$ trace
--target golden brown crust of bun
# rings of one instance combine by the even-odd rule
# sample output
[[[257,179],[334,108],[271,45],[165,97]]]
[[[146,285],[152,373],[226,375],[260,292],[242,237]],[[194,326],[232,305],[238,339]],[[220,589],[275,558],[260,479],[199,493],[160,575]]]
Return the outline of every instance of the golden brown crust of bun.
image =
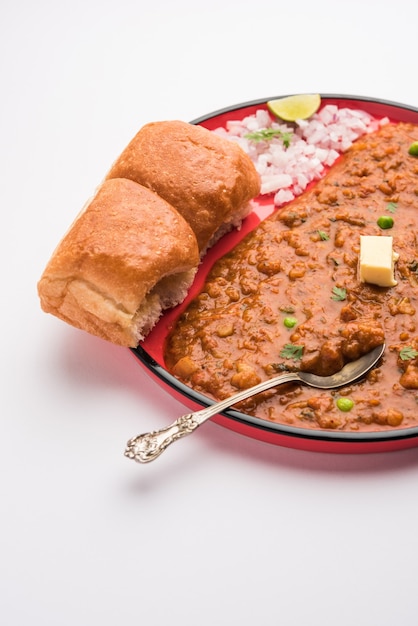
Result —
[[[195,274],[199,261],[199,253],[195,236],[190,227],[174,208],[150,190],[130,180],[113,179],[104,182],[83,211],[79,214],[53,254],[38,284],[38,291],[43,310],[53,314],[74,326],[117,344],[135,347],[157,320],[163,309],[176,304],[183,300]]]
[[[249,156],[236,144],[200,126],[176,120],[148,123],[139,131],[112,166],[106,178],[129,178],[153,190],[178,210],[191,226],[197,238],[200,252],[204,251],[215,239],[219,229],[226,230],[225,225],[236,225],[250,210],[249,201],[258,195],[260,190],[260,178]]]

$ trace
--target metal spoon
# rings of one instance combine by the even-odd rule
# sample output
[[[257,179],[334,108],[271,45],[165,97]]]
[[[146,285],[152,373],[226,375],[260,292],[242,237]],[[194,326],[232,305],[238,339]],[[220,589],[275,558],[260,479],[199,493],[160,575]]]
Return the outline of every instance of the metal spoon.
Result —
[[[385,351],[385,343],[360,358],[347,364],[338,372],[330,376],[321,376],[304,372],[290,372],[279,375],[250,388],[246,389],[223,400],[198,411],[181,416],[176,421],[166,428],[136,436],[128,441],[125,451],[125,456],[140,463],[147,463],[157,458],[170,444],[183,437],[190,434],[199,426],[215,415],[243,400],[281,384],[292,382],[298,382],[313,387],[323,389],[334,389],[360,380],[379,360]]]

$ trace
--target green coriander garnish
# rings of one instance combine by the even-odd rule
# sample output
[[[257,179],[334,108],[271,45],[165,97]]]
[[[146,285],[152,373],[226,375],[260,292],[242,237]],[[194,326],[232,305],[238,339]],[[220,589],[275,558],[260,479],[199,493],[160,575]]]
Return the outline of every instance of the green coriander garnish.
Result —
[[[335,287],[334,286],[332,290],[333,296],[332,294],[331,298],[336,301],[341,301],[345,300],[347,296],[347,292],[345,288]]]
[[[286,344],[282,350],[281,349],[280,356],[284,358],[296,360],[300,360],[302,357],[304,349],[304,345],[290,344]]]
[[[397,209],[397,203],[393,202],[389,202],[386,207],[386,210],[391,213],[395,213]]]
[[[406,346],[400,350],[399,357],[404,361],[413,359],[417,357],[418,355],[418,351],[417,351],[411,347],[413,346]]]
[[[290,132],[284,132],[282,133],[282,137],[283,145],[287,148],[288,148],[291,142],[292,137],[292,133]]]
[[[282,139],[283,145],[287,148],[289,147],[292,137],[292,132],[284,132],[278,129],[268,128],[243,135],[245,138],[257,143],[261,141],[270,141],[274,138],[277,137]]]
[[[329,235],[324,231],[320,230],[317,231],[317,232],[321,240],[325,241],[330,239]]]

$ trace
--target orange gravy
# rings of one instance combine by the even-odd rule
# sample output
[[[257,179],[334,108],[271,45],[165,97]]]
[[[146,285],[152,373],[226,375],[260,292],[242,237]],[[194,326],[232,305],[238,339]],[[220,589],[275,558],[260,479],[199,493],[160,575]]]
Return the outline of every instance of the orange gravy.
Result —
[[[409,145],[418,139],[418,126],[401,123],[387,125],[378,131],[359,139],[314,187],[264,221],[228,254],[215,263],[202,290],[177,321],[167,340],[165,351],[166,367],[178,378],[201,393],[216,399],[222,399],[283,371],[299,369],[327,376],[384,341],[388,347],[381,363],[363,382],[334,391],[321,391],[297,385],[280,387],[251,398],[237,406],[242,412],[272,421],[306,428],[370,431],[418,425],[418,158],[408,154]],[[395,267],[396,287],[384,288],[360,282],[358,267],[360,235],[393,236],[393,250],[400,255]],[[393,227],[382,231],[377,222],[380,216],[392,216]]]

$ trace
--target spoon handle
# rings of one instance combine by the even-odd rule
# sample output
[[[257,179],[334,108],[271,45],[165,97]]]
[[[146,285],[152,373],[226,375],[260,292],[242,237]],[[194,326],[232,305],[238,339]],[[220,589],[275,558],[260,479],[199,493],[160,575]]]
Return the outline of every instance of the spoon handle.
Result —
[[[215,415],[241,401],[278,385],[290,382],[300,381],[298,374],[293,372],[288,372],[262,382],[257,385],[244,390],[198,411],[181,416],[166,428],[142,434],[130,439],[127,443],[124,455],[140,463],[146,463],[154,460],[172,443],[192,433],[195,429]]]

